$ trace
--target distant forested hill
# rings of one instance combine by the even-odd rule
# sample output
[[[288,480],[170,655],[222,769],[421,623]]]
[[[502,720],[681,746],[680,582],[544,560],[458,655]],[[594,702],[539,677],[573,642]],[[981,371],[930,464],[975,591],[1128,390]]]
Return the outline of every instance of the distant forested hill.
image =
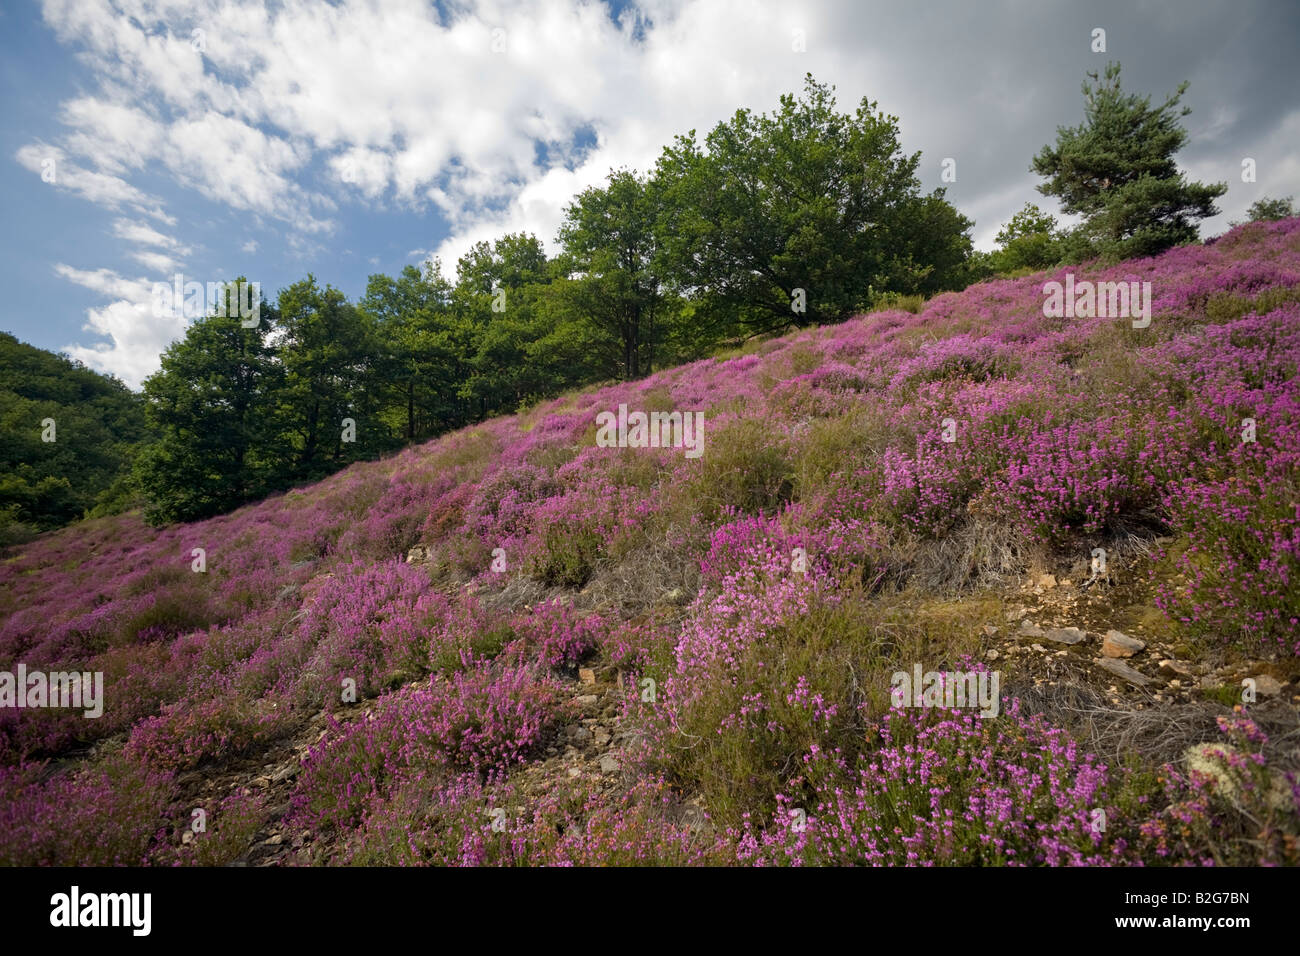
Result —
[[[145,434],[142,400],[117,379],[94,372],[79,363],[19,341],[10,333],[0,333],[0,512],[0,544],[80,518],[87,512],[104,513],[120,510],[130,502],[130,467],[132,455]]]

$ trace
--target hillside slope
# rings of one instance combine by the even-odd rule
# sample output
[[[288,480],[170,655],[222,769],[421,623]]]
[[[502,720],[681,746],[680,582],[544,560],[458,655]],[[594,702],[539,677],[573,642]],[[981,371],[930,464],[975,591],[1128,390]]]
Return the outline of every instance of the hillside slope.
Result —
[[[1073,269],[1072,281],[1150,282],[1152,319],[1044,316],[1044,282],[1067,281],[1065,269],[933,298],[919,314],[884,312],[754,345],[751,351],[557,399],[208,521],[154,531],[132,515],[84,522],[12,552],[0,567],[0,662],[6,669],[103,671],[103,716],[58,709],[0,709],[3,862],[844,863],[1298,862],[1300,575],[1300,219],[1241,227],[1216,242],[1110,268]],[[703,413],[702,449],[603,447],[599,415],[627,411]],[[960,672],[997,691],[993,708],[890,707],[896,673]]]
[[[23,343],[8,333],[0,332],[0,432],[5,438],[0,450],[0,546],[82,517],[85,512],[99,506],[103,512],[123,509],[131,499],[126,485],[132,456],[144,436],[145,425],[142,401],[118,380],[99,374],[66,358]]]

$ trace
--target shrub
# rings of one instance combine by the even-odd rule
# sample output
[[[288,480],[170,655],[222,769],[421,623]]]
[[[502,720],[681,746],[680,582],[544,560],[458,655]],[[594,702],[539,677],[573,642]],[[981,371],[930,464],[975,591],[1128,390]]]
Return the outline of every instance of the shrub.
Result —
[[[602,552],[602,541],[596,533],[583,527],[560,526],[552,525],[547,527],[541,550],[529,559],[529,574],[547,586],[577,589],[585,586],[594,574]]]
[[[222,800],[214,812],[207,815],[205,831],[195,834],[188,844],[183,844],[177,852],[177,862],[184,865],[211,866],[224,866],[236,861],[247,853],[254,838],[267,820],[268,810],[264,794],[246,792],[234,793]]]
[[[171,774],[151,769],[128,755],[116,755],[92,764],[46,778],[44,764],[23,764],[0,769],[0,865],[13,866],[142,866],[169,810],[175,791]]]

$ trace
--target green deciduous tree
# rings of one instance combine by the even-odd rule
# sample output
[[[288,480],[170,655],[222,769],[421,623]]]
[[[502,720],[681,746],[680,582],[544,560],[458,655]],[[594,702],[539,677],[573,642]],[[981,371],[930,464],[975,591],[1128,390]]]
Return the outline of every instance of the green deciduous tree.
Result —
[[[276,318],[275,310],[263,301],[257,327],[245,328],[234,311],[199,318],[189,326],[184,337],[164,350],[160,369],[143,383],[147,418],[155,438],[135,465],[138,482],[148,498],[145,517],[155,523],[197,519],[229,510],[276,487],[283,469],[275,403],[283,388],[284,374],[267,340]],[[225,294],[234,296],[228,283]]]
[[[1296,213],[1292,196],[1277,199],[1263,197],[1252,204],[1247,211],[1247,222],[1266,221],[1275,221],[1294,217]],[[1231,225],[1240,225],[1234,221]]]
[[[563,265],[568,281],[561,286],[563,299],[574,314],[585,320],[588,343],[600,365],[610,377],[635,378],[651,371],[667,331],[671,298],[666,300],[657,238],[663,195],[659,183],[624,169],[610,172],[605,185],[586,189],[569,206],[559,235],[564,248]]]
[[[378,350],[370,373],[387,406],[384,418],[393,421],[408,443],[428,437],[464,417],[456,396],[462,362],[450,337],[452,286],[442,275],[437,260],[426,264],[423,272],[413,266],[406,266],[397,278],[378,274],[371,276],[359,307],[373,320]]]
[[[992,265],[997,272],[1009,272],[1026,268],[1037,270],[1049,267],[1060,262],[1064,253],[1062,234],[1054,217],[1040,210],[1037,205],[1027,202],[995,236],[1000,248],[992,255]]]
[[[465,369],[459,380],[458,392],[476,418],[517,408],[521,404],[548,392],[554,385],[545,355],[537,352],[537,343],[548,334],[537,300],[554,273],[537,236],[509,233],[492,243],[478,242],[459,261],[453,299],[458,325],[455,338],[464,356]]]
[[[716,320],[751,332],[843,318],[870,304],[871,291],[922,292],[952,287],[961,280],[953,265],[969,247],[968,222],[947,205],[941,192],[921,197],[916,174],[920,154],[906,155],[900,150],[897,118],[880,113],[866,97],[853,115],[836,111],[832,89],[807,77],[803,96],[783,95],[777,113],[757,115],[743,109],[711,131],[700,148],[692,131],[664,150],[655,172],[664,192],[664,213],[659,220],[659,240],[673,279],[683,293],[703,300]]]
[[[279,395],[278,418],[297,450],[291,476],[297,480],[317,478],[350,461],[368,457],[394,445],[396,441],[379,414],[382,388],[375,374],[376,358],[380,353],[375,325],[367,313],[351,304],[341,292],[328,285],[322,289],[311,275],[280,292],[277,353],[284,375],[284,386]],[[348,440],[344,420],[355,422],[355,434]]]

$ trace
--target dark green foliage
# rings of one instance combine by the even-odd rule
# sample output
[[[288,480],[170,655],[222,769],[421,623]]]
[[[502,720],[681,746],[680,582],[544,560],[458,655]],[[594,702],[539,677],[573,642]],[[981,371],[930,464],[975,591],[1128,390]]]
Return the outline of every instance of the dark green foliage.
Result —
[[[1264,197],[1258,200],[1249,207],[1246,221],[1250,222],[1265,221],[1274,221],[1294,217],[1296,213],[1292,196],[1279,199]],[[1241,223],[1233,222],[1234,226]]]
[[[993,256],[993,266],[997,272],[1010,272],[1025,268],[1037,270],[1053,266],[1060,262],[1065,251],[1061,233],[1054,217],[1042,212],[1034,203],[1027,203],[998,233],[996,237],[1000,248]]]
[[[79,363],[20,342],[9,333],[0,333],[0,432],[5,438],[0,450],[0,546],[87,515],[118,512],[131,504],[130,462],[145,433],[143,403],[117,379],[96,373]],[[44,419],[54,419],[53,442],[43,441]]]
[[[671,302],[665,298],[656,227],[663,217],[663,192],[659,184],[625,170],[611,172],[605,186],[584,190],[569,207],[560,234],[566,255],[564,265],[567,275],[578,274],[560,287],[573,315],[583,317],[587,341],[597,348],[601,361],[613,376],[635,378],[650,372],[672,316]]]
[[[588,529],[552,526],[547,528],[544,549],[530,561],[530,574],[539,581],[549,586],[575,589],[583,587],[594,575],[600,555],[600,537]]]
[[[263,302],[258,327],[244,328],[237,314],[205,316],[190,324],[185,336],[163,352],[160,370],[143,383],[148,421],[155,438],[136,463],[136,476],[148,499],[145,517],[154,522],[193,520],[228,510],[279,486],[288,468],[281,455],[280,414],[277,403],[285,388],[285,373],[266,340],[276,319],[276,311]]]
[[[853,115],[836,112],[832,89],[807,77],[803,97],[783,96],[777,113],[757,116],[743,109],[709,133],[701,150],[692,131],[664,150],[655,173],[666,197],[657,235],[666,270],[679,288],[702,301],[717,323],[750,332],[842,319],[868,306],[871,290],[926,294],[960,285],[960,268],[970,251],[969,222],[944,200],[942,190],[922,197],[915,174],[920,154],[902,154],[896,118],[877,111],[874,103],[865,98]],[[801,289],[805,308],[797,310]]]
[[[1075,257],[1090,252],[1113,260],[1153,255],[1173,246],[1197,240],[1196,220],[1218,214],[1213,201],[1227,191],[1226,184],[1205,185],[1186,181],[1173,158],[1188,137],[1179,120],[1191,111],[1177,106],[1188,84],[1184,83],[1160,107],[1152,109],[1149,97],[1121,92],[1119,64],[1109,64],[1103,74],[1088,73],[1092,83],[1084,82],[1085,120],[1078,128],[1058,127],[1056,146],[1047,146],[1034,158],[1031,169],[1048,180],[1037,188],[1045,195],[1059,197],[1064,212],[1085,217],[1069,250]]]

